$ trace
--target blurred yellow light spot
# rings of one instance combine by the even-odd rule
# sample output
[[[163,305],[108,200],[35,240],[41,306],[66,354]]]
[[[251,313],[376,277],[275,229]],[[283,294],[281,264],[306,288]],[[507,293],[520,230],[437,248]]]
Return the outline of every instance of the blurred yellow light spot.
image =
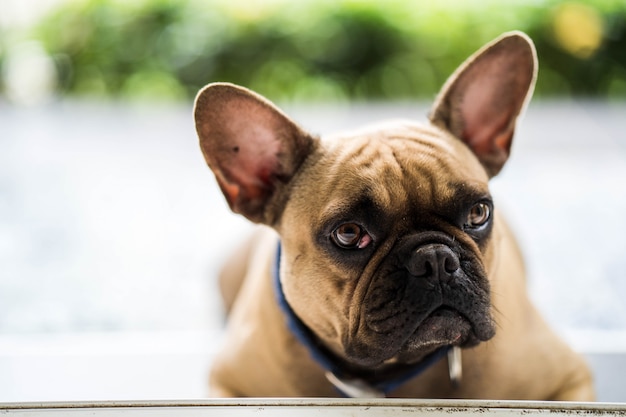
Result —
[[[228,14],[238,21],[252,23],[260,21],[272,15],[277,8],[281,7],[281,5],[278,1],[262,0],[252,0],[243,2],[237,1],[223,2],[225,3],[221,5]]]
[[[575,56],[582,59],[586,59],[593,55],[600,46],[602,42],[602,38],[603,26],[601,17],[595,9],[589,6],[573,2],[561,4],[557,9],[554,18],[554,31],[556,39],[562,49]]]

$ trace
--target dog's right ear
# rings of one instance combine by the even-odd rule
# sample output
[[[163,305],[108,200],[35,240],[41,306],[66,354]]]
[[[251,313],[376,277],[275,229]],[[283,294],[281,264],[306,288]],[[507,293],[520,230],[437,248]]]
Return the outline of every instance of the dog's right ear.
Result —
[[[508,158],[517,119],[532,94],[537,72],[537,61],[535,48],[529,37],[520,32],[511,32],[503,35],[485,46],[465,61],[447,81],[437,99],[430,116],[431,122],[446,129],[469,146],[482,164],[490,177],[498,173]]]
[[[255,222],[271,225],[277,221],[283,208],[285,200],[282,190],[289,182],[308,155],[313,151],[317,144],[317,140],[304,132],[274,105],[263,97],[245,88],[226,83],[215,83],[208,85],[199,92],[196,98],[194,112],[196,128],[203,154],[232,210]]]

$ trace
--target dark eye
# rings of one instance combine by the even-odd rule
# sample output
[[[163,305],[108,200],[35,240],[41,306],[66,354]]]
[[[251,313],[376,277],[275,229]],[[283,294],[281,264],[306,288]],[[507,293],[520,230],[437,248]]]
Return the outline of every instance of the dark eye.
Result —
[[[368,246],[372,241],[371,237],[360,225],[353,223],[345,223],[336,228],[331,235],[333,242],[338,246],[345,249],[362,249]]]
[[[491,210],[490,205],[484,202],[481,202],[476,204],[471,208],[466,221],[465,226],[471,228],[478,228],[486,224],[489,220],[491,216]]]

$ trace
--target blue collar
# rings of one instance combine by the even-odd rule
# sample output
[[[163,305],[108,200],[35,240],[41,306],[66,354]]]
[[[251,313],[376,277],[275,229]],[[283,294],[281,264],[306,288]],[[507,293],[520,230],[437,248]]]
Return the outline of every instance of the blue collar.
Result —
[[[350,375],[327,350],[314,335],[310,329],[299,319],[287,301],[285,297],[279,275],[281,254],[281,246],[279,241],[273,273],[273,278],[277,302],[285,315],[288,328],[299,342],[306,347],[313,359],[324,369],[329,380],[341,394],[347,397],[366,396],[385,396],[409,380],[417,376],[439,360],[449,352],[450,346],[443,347],[429,355],[419,363],[412,365],[408,365],[406,369],[395,370],[389,378],[380,379],[376,378],[373,382],[367,381],[367,378],[357,377]]]

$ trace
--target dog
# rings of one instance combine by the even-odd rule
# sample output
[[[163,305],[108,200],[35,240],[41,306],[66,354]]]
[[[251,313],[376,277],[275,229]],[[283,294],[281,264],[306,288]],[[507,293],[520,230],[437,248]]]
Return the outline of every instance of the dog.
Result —
[[[243,87],[225,83],[208,84],[197,95],[193,114],[202,152],[232,211],[264,226],[226,265],[219,279],[229,312],[224,347],[211,368],[210,385],[211,396],[298,397],[387,397],[590,401],[595,398],[591,374],[584,360],[554,334],[527,297],[523,259],[514,236],[494,204],[488,188],[489,179],[497,175],[509,157],[516,122],[532,94],[537,73],[536,53],[532,41],[522,32],[510,32],[489,43],[465,61],[443,86],[425,124],[406,121],[387,122],[321,139],[306,132],[267,99]]]

